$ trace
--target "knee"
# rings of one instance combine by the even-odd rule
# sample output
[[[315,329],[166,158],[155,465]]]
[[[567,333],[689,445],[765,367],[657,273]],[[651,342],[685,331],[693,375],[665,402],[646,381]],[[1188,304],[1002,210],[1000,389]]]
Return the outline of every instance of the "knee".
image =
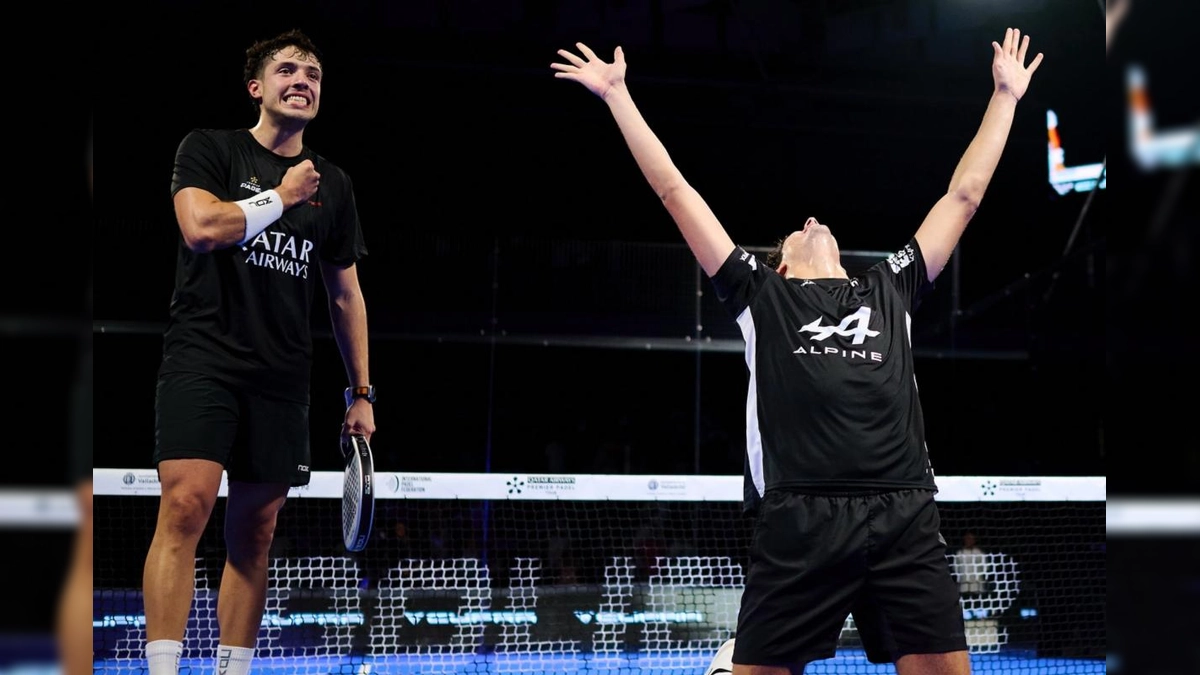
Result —
[[[199,539],[205,528],[212,509],[212,500],[206,499],[194,491],[176,490],[163,495],[161,505],[160,525],[166,534],[185,539]]]
[[[276,523],[276,519],[273,515],[262,520],[231,524],[226,530],[226,546],[230,560],[234,562],[260,562],[265,561],[273,540]]]

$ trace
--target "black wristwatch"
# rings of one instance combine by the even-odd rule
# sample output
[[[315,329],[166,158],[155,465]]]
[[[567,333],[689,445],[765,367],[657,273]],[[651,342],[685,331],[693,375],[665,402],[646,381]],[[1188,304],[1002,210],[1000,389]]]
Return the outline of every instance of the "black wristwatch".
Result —
[[[372,384],[367,386],[353,387],[346,388],[344,393],[347,408],[351,407],[355,399],[365,399],[370,403],[374,403],[376,399],[375,387]]]

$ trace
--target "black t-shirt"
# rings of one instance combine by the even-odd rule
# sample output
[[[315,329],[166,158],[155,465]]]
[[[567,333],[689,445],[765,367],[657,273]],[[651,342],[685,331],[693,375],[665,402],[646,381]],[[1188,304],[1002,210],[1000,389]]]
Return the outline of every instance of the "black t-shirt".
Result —
[[[311,310],[322,260],[345,268],[366,254],[351,181],[346,172],[306,147],[297,157],[281,157],[267,150],[245,129],[231,130],[195,130],[185,136],[177,151],[171,188],[172,197],[183,187],[200,187],[224,201],[241,200],[277,186],[288,168],[310,158],[321,178],[319,190],[307,204],[295,205],[248,243],[205,253],[191,252],[180,237],[176,273],[160,373],[185,371],[209,374],[243,389],[269,396],[308,403],[312,357]]]
[[[915,380],[910,334],[911,315],[930,286],[920,249],[914,238],[902,249],[852,279],[787,279],[738,246],[711,279],[720,300],[736,319],[745,340],[749,380],[747,402],[746,509],[752,510],[767,489],[784,488],[818,492],[845,491],[852,492],[912,488],[936,489],[925,443],[924,423]]]

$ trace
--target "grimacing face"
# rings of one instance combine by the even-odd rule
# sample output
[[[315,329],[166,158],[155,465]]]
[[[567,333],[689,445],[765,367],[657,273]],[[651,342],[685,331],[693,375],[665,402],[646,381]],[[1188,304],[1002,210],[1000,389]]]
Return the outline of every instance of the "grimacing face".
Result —
[[[251,82],[251,93],[260,96],[263,109],[274,117],[307,123],[315,117],[319,108],[322,73],[320,64],[312,54],[306,54],[295,47],[284,47],[264,64],[260,78]]]

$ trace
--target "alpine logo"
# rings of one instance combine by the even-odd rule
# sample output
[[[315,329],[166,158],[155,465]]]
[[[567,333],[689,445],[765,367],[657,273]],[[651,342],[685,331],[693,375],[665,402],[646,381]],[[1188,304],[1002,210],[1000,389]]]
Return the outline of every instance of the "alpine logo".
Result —
[[[871,311],[869,307],[863,306],[844,318],[836,325],[821,325],[822,321],[820,317],[800,328],[799,333],[812,333],[807,337],[814,342],[821,342],[835,335],[852,338],[851,345],[863,345],[868,337],[873,338],[880,335],[880,331],[869,329]],[[883,353],[876,351],[869,351],[865,349],[848,349],[832,345],[822,347],[802,344],[792,353],[813,356],[831,355],[856,360],[883,361]]]
[[[858,345],[863,344],[866,338],[878,336],[880,332],[868,328],[871,311],[869,307],[862,306],[854,313],[844,318],[838,326],[822,326],[820,317],[801,328],[801,332],[810,332],[815,334],[810,339],[821,342],[835,334],[845,337],[853,337],[852,344]]]

